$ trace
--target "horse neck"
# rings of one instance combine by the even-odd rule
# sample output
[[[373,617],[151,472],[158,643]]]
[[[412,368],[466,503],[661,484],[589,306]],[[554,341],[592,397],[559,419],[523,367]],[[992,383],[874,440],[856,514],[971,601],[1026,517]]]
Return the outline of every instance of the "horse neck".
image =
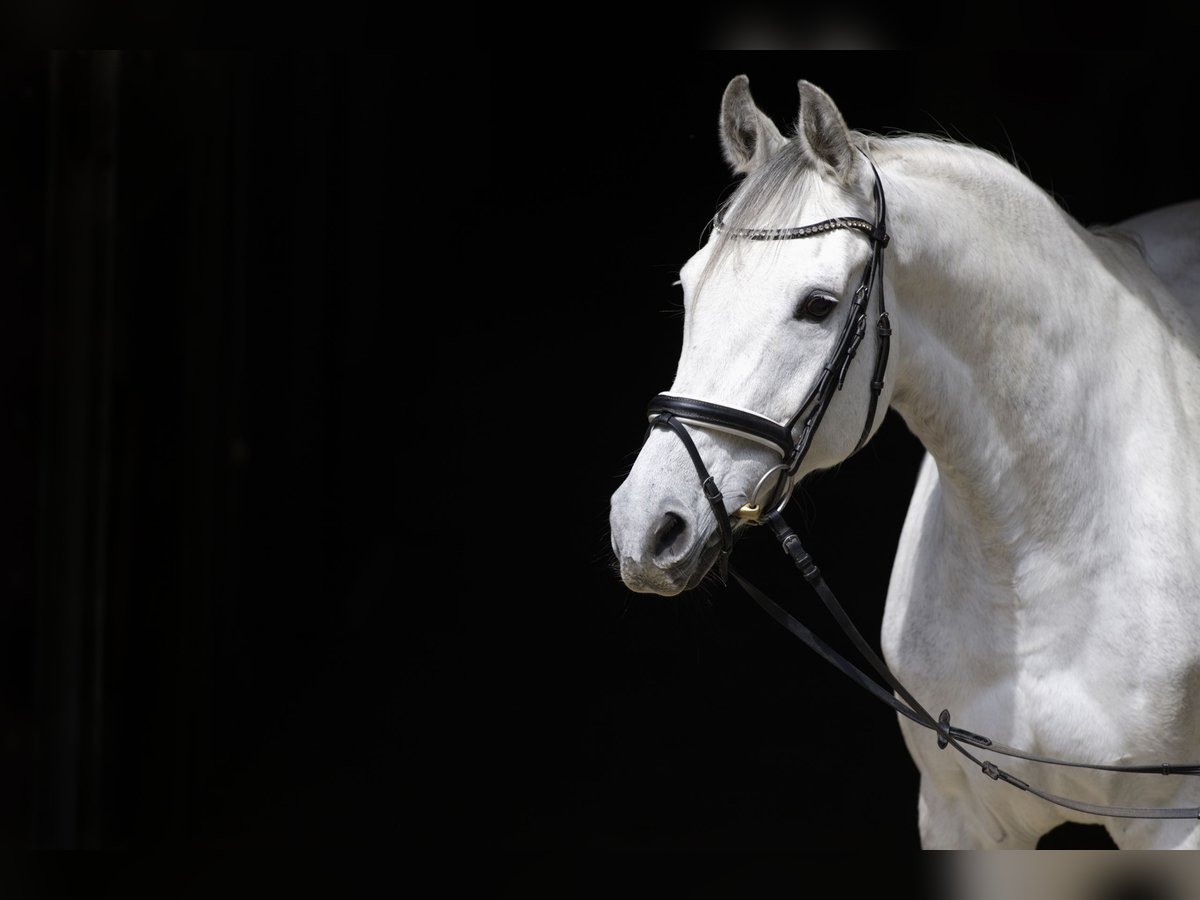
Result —
[[[877,153],[888,194],[891,242],[887,272],[899,312],[899,353],[892,404],[937,461],[943,498],[958,522],[974,530],[998,577],[1013,578],[1032,548],[1091,547],[1098,552],[1130,537],[1115,521],[1150,529],[1181,529],[1179,503],[1197,495],[1195,451],[1200,435],[1189,403],[1200,381],[1192,328],[1132,249],[1085,231],[1024,176],[994,156],[971,148],[913,145],[897,154]]]

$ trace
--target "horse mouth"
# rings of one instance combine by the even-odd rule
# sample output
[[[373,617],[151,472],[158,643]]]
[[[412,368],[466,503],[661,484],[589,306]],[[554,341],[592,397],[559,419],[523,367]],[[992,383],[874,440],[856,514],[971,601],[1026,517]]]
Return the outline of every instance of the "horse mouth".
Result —
[[[672,596],[691,590],[699,585],[711,570],[721,551],[721,536],[719,532],[715,532],[703,542],[698,542],[687,555],[665,568],[653,568],[647,571],[628,564],[621,565],[622,579],[629,588],[640,593],[653,593],[665,596]]]
[[[718,531],[710,536],[706,542],[700,546],[695,556],[695,565],[691,575],[688,579],[683,590],[687,591],[697,587],[711,570],[721,551],[721,537]]]

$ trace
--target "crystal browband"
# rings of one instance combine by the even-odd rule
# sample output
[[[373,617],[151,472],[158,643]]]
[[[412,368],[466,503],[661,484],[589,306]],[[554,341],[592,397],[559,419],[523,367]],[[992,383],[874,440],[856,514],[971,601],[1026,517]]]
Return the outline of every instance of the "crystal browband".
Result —
[[[865,220],[853,217],[838,217],[799,227],[770,229],[739,229],[727,232],[729,237],[760,241],[769,240],[787,240],[812,236],[839,229],[856,229],[873,236],[875,226]],[[726,231],[723,219],[719,213],[713,222],[717,231]]]

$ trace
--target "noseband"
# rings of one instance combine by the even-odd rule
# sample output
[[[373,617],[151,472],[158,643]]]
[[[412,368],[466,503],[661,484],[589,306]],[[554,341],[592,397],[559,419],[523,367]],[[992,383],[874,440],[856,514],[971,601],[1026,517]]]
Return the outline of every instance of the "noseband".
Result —
[[[858,231],[869,237],[872,252],[854,293],[835,347],[806,398],[786,424],[752,411],[685,396],[660,393],[648,404],[649,432],[658,426],[671,429],[684,445],[700,479],[705,496],[715,516],[722,539],[717,569],[724,580],[733,543],[733,522],[723,503],[723,496],[704,463],[687,426],[729,433],[766,445],[780,455],[782,461],[764,474],[747,501],[732,516],[737,522],[757,523],[769,509],[780,510],[786,505],[800,467],[835,393],[840,390],[868,327],[868,310],[874,287],[878,282],[877,348],[875,370],[870,384],[869,405],[862,432],[852,454],[864,445],[872,432],[888,360],[891,325],[885,306],[883,278],[884,250],[888,244],[885,195],[879,175],[873,164],[876,223],[853,217],[839,217],[800,227],[775,229],[741,229],[729,232],[730,237],[755,241],[789,240],[819,236],[841,229]],[[763,497],[771,476],[776,476],[773,488]],[[724,229],[719,217],[715,228]]]

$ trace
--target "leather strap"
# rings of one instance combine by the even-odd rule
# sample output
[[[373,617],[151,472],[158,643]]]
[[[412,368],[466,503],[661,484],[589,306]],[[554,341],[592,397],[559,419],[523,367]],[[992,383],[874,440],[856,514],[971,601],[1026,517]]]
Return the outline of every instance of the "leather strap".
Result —
[[[681,396],[662,393],[655,396],[648,406],[647,413],[651,418],[660,414],[671,414],[684,421],[713,426],[720,430],[755,438],[771,446],[786,458],[793,452],[793,440],[789,429],[776,421],[749,411]]]
[[[656,415],[651,422],[650,429],[658,425],[670,428],[681,440],[701,480],[703,492],[715,517],[721,536],[721,548],[718,560],[718,570],[721,581],[725,583],[728,567],[728,560],[732,549],[733,537],[729,516],[724,506],[723,497],[686,428],[667,410]]]
[[[878,401],[884,386],[890,347],[891,326],[885,303],[885,292],[883,287],[885,255],[882,250],[890,244],[890,237],[886,230],[886,199],[876,170],[875,175],[875,200],[877,205],[879,225],[873,235],[872,285],[876,278],[879,282],[878,301],[879,311],[876,323],[877,345],[875,370],[870,385],[868,412],[861,435],[851,455],[858,452],[869,438],[874,424]]]

